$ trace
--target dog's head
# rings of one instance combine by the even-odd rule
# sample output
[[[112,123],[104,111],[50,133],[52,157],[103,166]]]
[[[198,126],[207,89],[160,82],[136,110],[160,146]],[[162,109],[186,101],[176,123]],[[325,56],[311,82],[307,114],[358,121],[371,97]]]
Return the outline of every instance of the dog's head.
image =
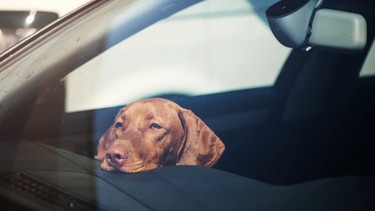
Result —
[[[193,113],[189,110],[184,109],[175,103],[166,99],[156,98],[152,98],[132,103],[119,111],[112,126],[104,134],[99,141],[97,158],[101,163],[102,169],[109,171],[119,171],[127,173],[141,172],[159,167],[170,165],[200,165],[210,167],[214,165],[219,159],[224,150],[224,145],[221,141],[208,126]]]

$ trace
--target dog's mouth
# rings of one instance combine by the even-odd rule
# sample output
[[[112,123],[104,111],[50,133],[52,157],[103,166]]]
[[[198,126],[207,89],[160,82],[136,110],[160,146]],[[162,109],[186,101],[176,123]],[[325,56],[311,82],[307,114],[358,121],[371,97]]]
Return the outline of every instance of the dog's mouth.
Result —
[[[136,173],[144,171],[145,167],[145,165],[143,161],[137,161],[130,163],[126,163],[124,162],[120,163],[122,164],[103,161],[101,165],[101,167],[103,170],[110,171],[118,171],[126,173]]]

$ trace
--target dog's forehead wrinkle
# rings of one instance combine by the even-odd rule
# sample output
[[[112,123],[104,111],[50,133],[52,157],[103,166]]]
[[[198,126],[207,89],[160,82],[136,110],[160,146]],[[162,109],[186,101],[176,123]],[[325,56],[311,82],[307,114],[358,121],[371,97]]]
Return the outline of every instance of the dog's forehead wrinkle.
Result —
[[[121,120],[124,121],[125,121],[126,117],[124,114],[122,115],[121,116]]]
[[[126,113],[126,116],[133,121],[136,119],[150,121],[152,120],[157,121],[163,121],[163,118],[168,117],[173,111],[168,107],[170,106],[160,105],[154,105],[150,106],[149,102],[142,102],[144,103],[131,104],[135,106],[129,106],[129,108]]]
[[[144,120],[151,120],[155,118],[155,117],[154,113],[150,112],[148,112],[146,113],[144,118],[146,119]]]

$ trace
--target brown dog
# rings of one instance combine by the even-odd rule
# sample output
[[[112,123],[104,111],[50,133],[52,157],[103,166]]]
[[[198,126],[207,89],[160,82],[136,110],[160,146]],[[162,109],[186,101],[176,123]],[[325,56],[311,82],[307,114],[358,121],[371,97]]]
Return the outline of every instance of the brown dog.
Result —
[[[127,173],[133,173],[140,172],[168,165],[198,165],[210,167],[214,165],[220,158],[225,148],[222,142],[206,124],[191,111],[182,108],[174,102],[165,99],[157,98],[152,98],[132,103],[120,110],[115,119],[114,123],[105,133],[101,138],[98,145],[98,153],[97,158],[101,163],[101,168],[108,171],[119,171]]]

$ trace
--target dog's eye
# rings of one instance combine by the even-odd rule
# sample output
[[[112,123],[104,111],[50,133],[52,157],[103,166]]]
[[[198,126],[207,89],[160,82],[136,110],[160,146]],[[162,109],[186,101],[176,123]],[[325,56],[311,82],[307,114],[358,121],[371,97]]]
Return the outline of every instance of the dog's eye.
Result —
[[[150,126],[151,129],[161,129],[161,126],[155,123],[152,123]]]
[[[119,129],[123,128],[123,124],[121,122],[117,122],[115,125],[115,128]]]

